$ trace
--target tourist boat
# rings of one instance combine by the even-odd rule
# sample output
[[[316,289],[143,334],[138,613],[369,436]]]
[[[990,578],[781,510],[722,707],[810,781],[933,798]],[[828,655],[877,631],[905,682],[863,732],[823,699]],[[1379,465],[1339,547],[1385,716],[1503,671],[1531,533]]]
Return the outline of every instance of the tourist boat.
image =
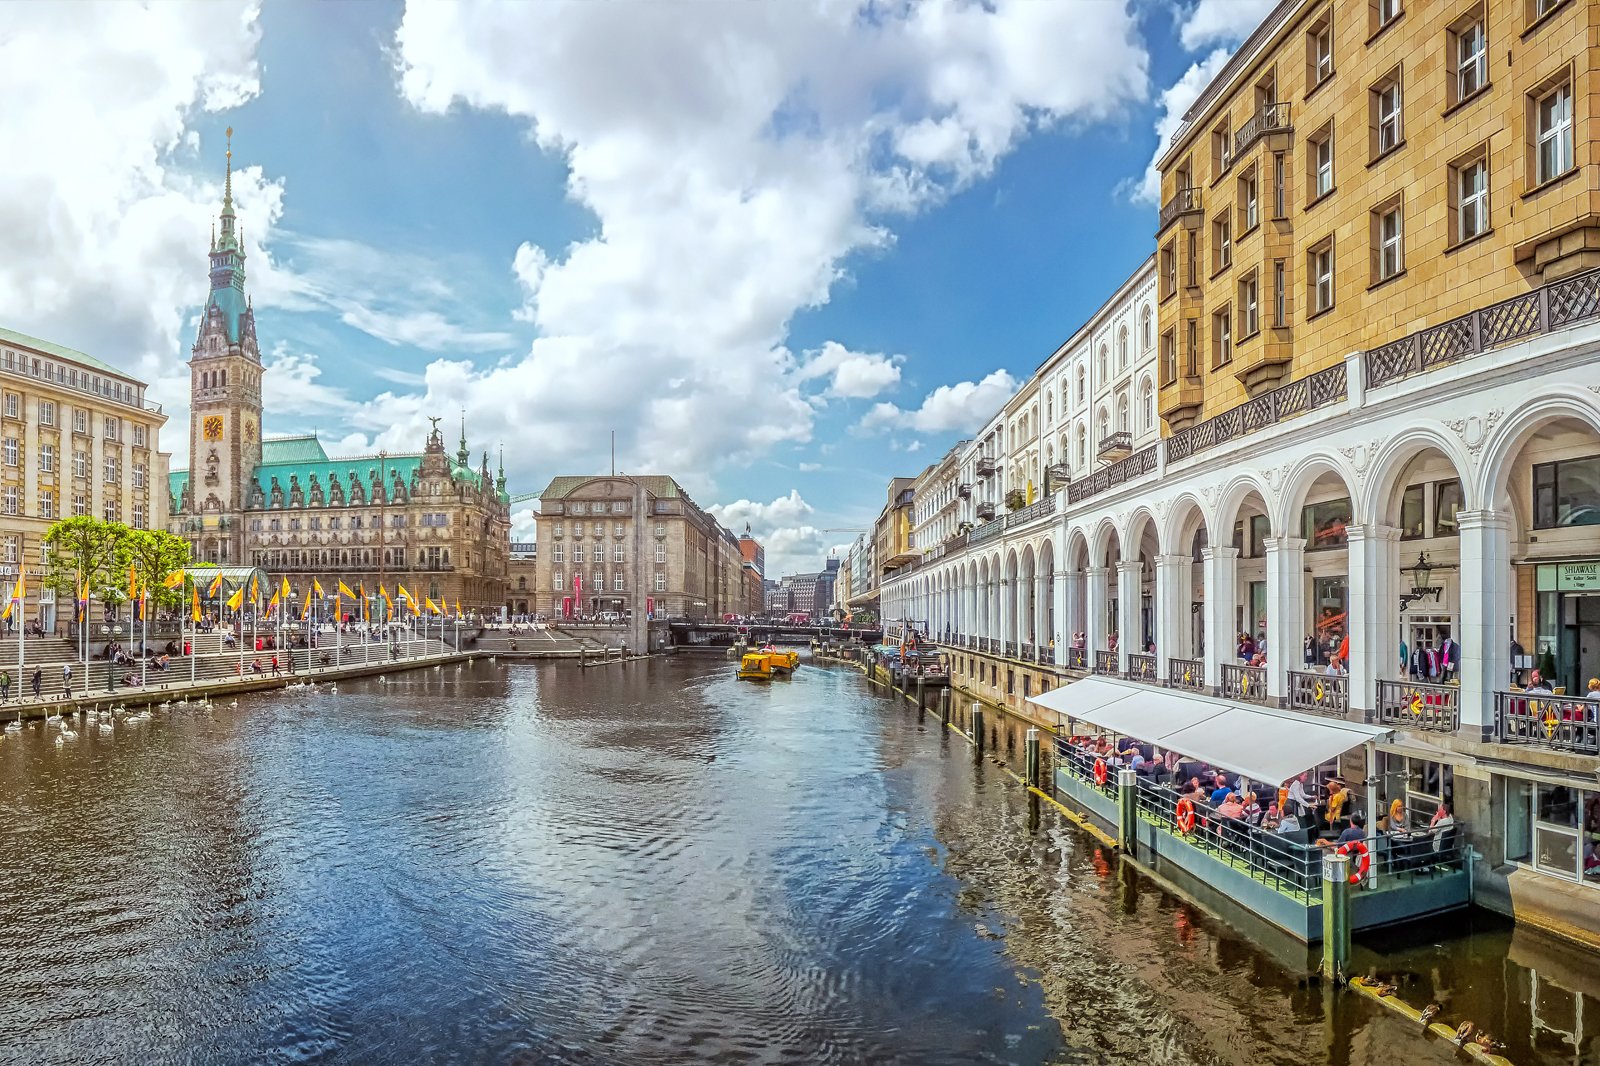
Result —
[[[759,652],[747,652],[741,658],[736,675],[739,680],[766,681],[773,678],[773,672],[770,658],[767,654]]]
[[[786,651],[780,651],[770,645],[762,647],[759,653],[767,658],[771,672],[780,676],[791,674],[798,665],[799,660],[798,652],[792,650]]]

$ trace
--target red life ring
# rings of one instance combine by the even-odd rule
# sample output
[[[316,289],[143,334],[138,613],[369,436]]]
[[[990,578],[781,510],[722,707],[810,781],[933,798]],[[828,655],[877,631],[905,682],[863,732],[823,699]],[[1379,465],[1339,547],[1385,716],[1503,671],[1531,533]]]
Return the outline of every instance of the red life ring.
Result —
[[[1103,759],[1097,758],[1093,767],[1093,772],[1095,783],[1099,786],[1103,786],[1106,784],[1108,773],[1107,765]]]
[[[1344,855],[1359,854],[1360,858],[1356,868],[1349,876],[1349,884],[1357,884],[1368,873],[1371,863],[1371,858],[1367,847],[1363,841],[1350,841],[1340,846],[1337,850],[1337,854]]]
[[[1175,819],[1177,826],[1182,833],[1186,835],[1192,832],[1195,826],[1196,816],[1194,804],[1188,797],[1179,800],[1175,809]]]

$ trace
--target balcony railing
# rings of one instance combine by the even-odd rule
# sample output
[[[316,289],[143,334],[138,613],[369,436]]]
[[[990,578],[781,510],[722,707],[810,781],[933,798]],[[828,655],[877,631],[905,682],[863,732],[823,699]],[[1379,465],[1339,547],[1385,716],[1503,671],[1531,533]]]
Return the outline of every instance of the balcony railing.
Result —
[[[1234,154],[1237,159],[1259,138],[1270,133],[1287,132],[1290,128],[1290,105],[1286,101],[1263,105],[1254,115],[1237,129],[1234,139]]]
[[[1288,672],[1290,709],[1337,717],[1344,717],[1349,705],[1347,677],[1339,675],[1292,671]]]
[[[1370,350],[1364,360],[1367,388],[1376,388],[1532,336],[1554,331],[1600,315],[1600,270],[1591,270],[1548,284]]]
[[[1157,445],[1151,445],[1131,454],[1127,458],[1100,470],[1087,477],[1075,481],[1067,487],[1069,504],[1076,504],[1110,488],[1155,470],[1157,465]]]
[[[1600,700],[1584,699],[1513,692],[1496,692],[1496,740],[1502,743],[1528,745],[1593,756],[1600,755]]]
[[[1380,722],[1413,729],[1453,733],[1459,726],[1459,703],[1460,691],[1458,686],[1380,680],[1377,684],[1378,713]]]
[[[976,514],[979,519],[985,522],[990,522],[994,521],[996,514],[996,509],[994,503],[980,503],[976,509]]]
[[[1003,643],[1003,655],[1008,658],[1016,658],[1018,646],[1017,642],[1008,640]]]
[[[993,505],[989,506],[990,520],[968,532],[966,541],[970,545],[974,545],[1002,533],[1004,529],[1004,520],[993,518]],[[980,507],[979,512],[981,518],[984,509]]]
[[[1069,670],[1087,671],[1089,666],[1088,650],[1084,648],[1068,648],[1066,658],[1066,665]]]
[[[970,499],[972,491],[972,485],[969,483],[962,483],[958,486],[957,495],[962,499]]]
[[[1201,200],[1199,188],[1190,187],[1177,189],[1172,198],[1162,205],[1159,213],[1158,233],[1165,230],[1173,221],[1186,214],[1201,212]]]
[[[1267,699],[1265,668],[1247,666],[1239,664],[1221,664],[1221,695],[1227,698],[1256,703],[1265,703]]]
[[[1132,436],[1130,431],[1119,431],[1107,435],[1100,443],[1097,452],[1097,458],[1104,459],[1111,457],[1121,458],[1131,451]]]
[[[1204,663],[1200,660],[1175,658],[1169,658],[1168,675],[1168,683],[1170,687],[1194,691],[1204,691],[1205,683]]]
[[[1172,435],[1165,442],[1167,462],[1175,462],[1234,439],[1277,424],[1287,418],[1310,411],[1347,398],[1348,378],[1344,365],[1338,365],[1297,380]]]
[[[976,472],[979,477],[985,477],[993,475],[997,469],[997,460],[991,456],[981,456],[976,461]]]
[[[1055,512],[1055,500],[1053,496],[1045,496],[1024,508],[1005,516],[1005,526],[1008,530],[1034,520],[1051,515]]]
[[[1098,675],[1117,676],[1120,672],[1117,652],[1096,650],[1094,654],[1094,665],[1093,672]]]
[[[1021,646],[1020,657],[1025,661],[1031,662],[1036,661],[1036,646],[1031,642],[1023,642]]]
[[[1150,684],[1157,683],[1157,664],[1155,655],[1139,653],[1129,653],[1128,658],[1127,678]]]

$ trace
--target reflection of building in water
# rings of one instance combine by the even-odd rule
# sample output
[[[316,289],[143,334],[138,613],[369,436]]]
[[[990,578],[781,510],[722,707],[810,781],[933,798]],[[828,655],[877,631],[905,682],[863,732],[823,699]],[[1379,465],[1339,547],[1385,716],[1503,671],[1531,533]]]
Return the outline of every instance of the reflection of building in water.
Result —
[[[924,618],[961,647],[956,683],[1020,710],[1030,695],[1096,669],[1241,702],[1387,727],[1385,776],[1419,815],[1445,799],[1482,859],[1474,864],[1476,901],[1600,946],[1600,890],[1587,815],[1599,795],[1600,702],[1584,699],[1590,678],[1600,678],[1600,397],[1594,376],[1600,303],[1600,232],[1592,207],[1594,112],[1579,105],[1600,7],[1496,0],[1468,9],[1372,4],[1339,18],[1328,5],[1279,5],[1198,97],[1160,160],[1162,203],[1151,271],[1154,330],[1130,329],[1133,351],[1153,363],[1161,439],[1104,437],[1099,406],[1077,404],[1122,363],[1117,343],[1090,351],[1082,388],[1072,361],[1048,360],[977,434],[957,485],[962,521],[944,540],[876,561],[885,618]],[[1063,439],[1070,481],[1034,503],[1025,498],[1035,455]],[[1266,664],[1251,668],[1235,656],[1242,634],[1265,635]],[[1422,77],[1404,57],[1445,56],[1449,77]],[[1096,316],[1142,306],[1124,283]],[[1554,691],[1522,691],[1537,668]],[[1490,55],[1508,56],[1489,79]]]

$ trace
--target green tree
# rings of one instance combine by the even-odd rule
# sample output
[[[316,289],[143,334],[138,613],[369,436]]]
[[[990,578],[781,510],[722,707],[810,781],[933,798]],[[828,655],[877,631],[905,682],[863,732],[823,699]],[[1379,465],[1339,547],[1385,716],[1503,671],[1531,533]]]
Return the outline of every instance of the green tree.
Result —
[[[125,576],[130,563],[138,571],[141,583],[149,583],[148,601],[153,608],[178,607],[184,603],[184,587],[168,589],[162,587],[161,581],[173,571],[187,567],[190,561],[190,547],[187,541],[163,530],[125,529],[118,540],[120,571]]]
[[[103,599],[114,579],[121,560],[119,545],[126,527],[87,516],[75,516],[54,523],[44,534],[43,541],[48,549],[44,585],[76,604],[80,582],[86,582],[93,595]]]

